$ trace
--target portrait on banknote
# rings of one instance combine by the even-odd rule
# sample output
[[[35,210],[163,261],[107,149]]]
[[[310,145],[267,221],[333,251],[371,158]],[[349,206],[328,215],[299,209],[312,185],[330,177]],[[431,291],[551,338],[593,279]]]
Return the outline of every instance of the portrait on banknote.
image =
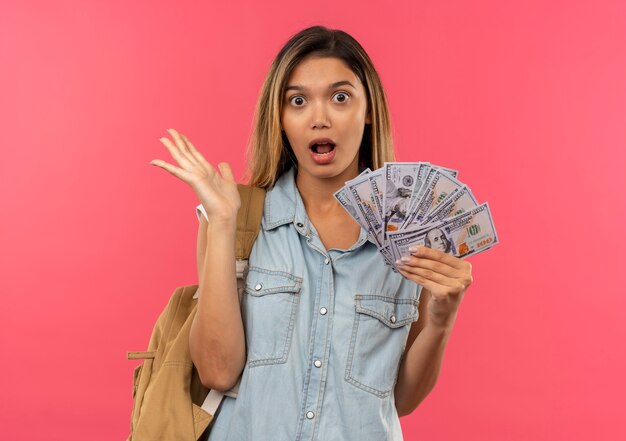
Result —
[[[427,232],[425,236],[424,241],[425,246],[431,248],[439,250],[449,254],[455,255],[456,251],[452,239],[448,238],[443,230],[439,228],[433,228]]]

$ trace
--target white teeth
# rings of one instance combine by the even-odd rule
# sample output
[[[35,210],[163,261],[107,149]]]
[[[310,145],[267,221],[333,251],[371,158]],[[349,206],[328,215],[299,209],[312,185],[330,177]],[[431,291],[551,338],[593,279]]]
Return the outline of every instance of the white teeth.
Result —
[[[335,144],[329,143],[323,143],[319,144],[313,144],[311,147],[312,152],[318,155],[326,155],[331,152],[335,149]],[[326,152],[323,153],[318,151],[318,146],[330,146],[330,149]]]
[[[334,149],[333,149],[329,150],[330,151],[324,153],[320,153],[314,150],[313,153],[317,155],[327,155],[331,153]]]

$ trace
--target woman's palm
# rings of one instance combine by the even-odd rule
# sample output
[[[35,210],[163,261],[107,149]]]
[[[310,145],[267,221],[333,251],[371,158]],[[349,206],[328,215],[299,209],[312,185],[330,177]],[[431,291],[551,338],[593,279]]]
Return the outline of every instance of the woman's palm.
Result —
[[[173,129],[168,130],[175,143],[164,137],[160,139],[172,156],[178,163],[180,168],[159,159],[155,159],[150,163],[162,168],[191,186],[205,209],[209,219],[231,220],[235,218],[240,205],[240,200],[236,182],[231,169],[227,163],[219,163],[218,167],[221,174],[211,165],[185,136]]]

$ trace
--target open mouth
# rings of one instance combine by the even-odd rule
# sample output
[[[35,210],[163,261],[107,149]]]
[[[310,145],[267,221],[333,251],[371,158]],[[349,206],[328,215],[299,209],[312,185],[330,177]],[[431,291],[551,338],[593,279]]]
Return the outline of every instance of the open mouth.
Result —
[[[335,144],[331,143],[327,143],[323,144],[313,144],[310,148],[314,153],[322,155],[327,154],[328,154],[335,149]]]

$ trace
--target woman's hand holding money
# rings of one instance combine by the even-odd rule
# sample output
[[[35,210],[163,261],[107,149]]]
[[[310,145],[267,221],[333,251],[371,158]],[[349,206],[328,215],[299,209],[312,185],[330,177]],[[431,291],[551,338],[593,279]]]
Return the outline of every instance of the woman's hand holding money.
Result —
[[[213,222],[234,222],[240,207],[240,199],[236,182],[229,164],[225,163],[217,164],[221,175],[203,156],[185,136],[174,129],[168,129],[168,133],[172,136],[174,143],[169,139],[164,137],[159,139],[181,167],[177,167],[159,159],[154,159],[149,163],[160,167],[190,185],[198,197],[207,213],[208,218]]]
[[[429,319],[430,324],[443,327],[452,325],[464,294],[473,281],[471,273],[471,263],[441,251],[422,246],[409,248],[411,255],[402,257],[397,263],[397,268],[403,276],[422,286],[428,292],[430,299],[428,303]]]

